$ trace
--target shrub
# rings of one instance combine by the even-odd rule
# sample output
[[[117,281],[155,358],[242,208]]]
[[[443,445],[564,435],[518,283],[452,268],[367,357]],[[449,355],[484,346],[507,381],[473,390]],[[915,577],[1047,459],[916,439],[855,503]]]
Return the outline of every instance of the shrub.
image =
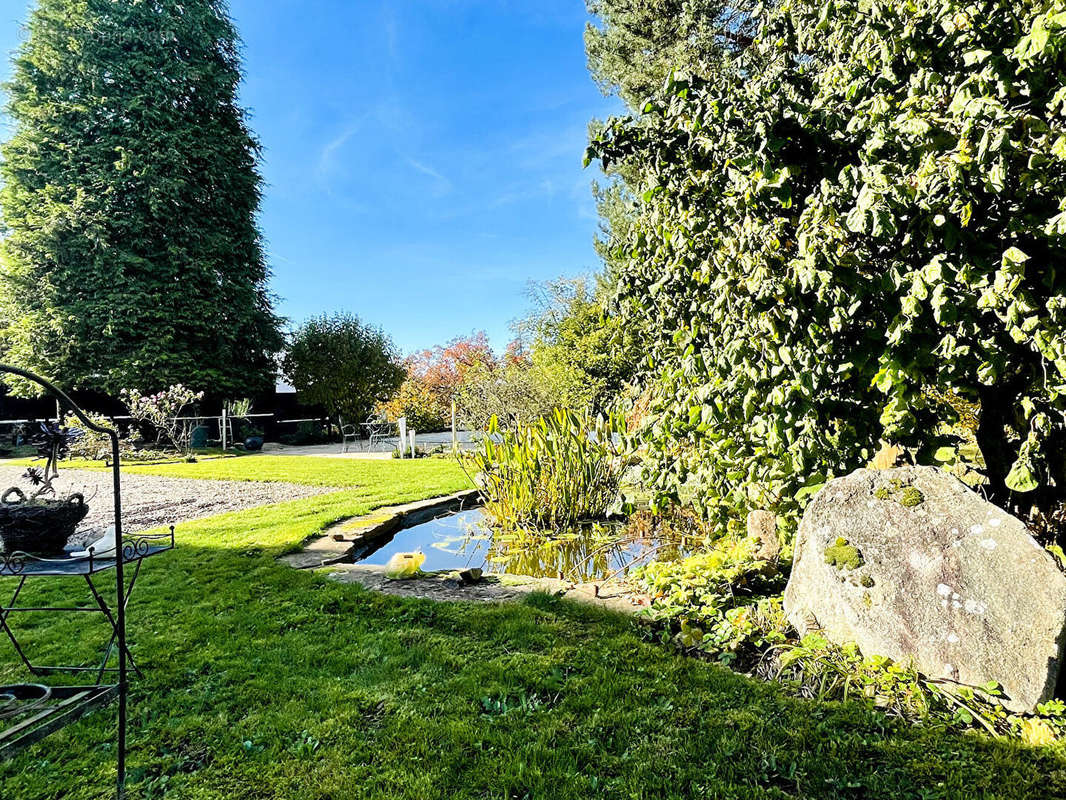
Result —
[[[555,402],[561,407],[590,410],[593,414],[607,411],[623,393],[634,376],[643,357],[642,344],[635,332],[607,307],[606,290],[602,281],[592,284],[584,278],[568,279],[562,278],[534,285],[530,293],[535,306],[529,315],[515,324],[516,331],[528,345],[531,368],[541,381],[544,376],[557,376],[555,382],[561,393]]]
[[[367,419],[375,405],[391,398],[403,382],[405,373],[392,340],[381,330],[365,323],[352,314],[336,313],[311,318],[293,333],[281,362],[282,372],[299,394],[302,403],[325,407],[330,414],[340,416],[348,423],[360,423]]]
[[[86,427],[79,419],[72,414],[68,414],[63,418],[62,426],[81,431],[79,435],[70,442],[68,453],[69,457],[73,459],[95,460],[109,462],[113,454],[110,437]],[[89,412],[85,415],[96,425],[107,428],[116,429],[115,423],[109,418],[103,415]],[[120,437],[120,449],[122,443]]]
[[[103,462],[110,466],[113,453],[109,436],[92,430],[83,424],[73,414],[65,416],[62,424],[79,431],[79,435],[71,441],[68,454],[71,459],[79,459]],[[119,434],[119,448],[120,458],[123,462],[140,461],[158,461],[173,458],[173,454],[154,449],[139,447],[134,441],[133,431],[128,431],[124,434],[122,428],[106,416],[89,412],[85,415],[97,425],[117,430]]]
[[[137,421],[151,425],[157,433],[157,440],[164,440],[185,456],[189,453],[192,427],[187,420],[181,419],[182,414],[189,405],[203,398],[204,392],[195,392],[180,384],[176,384],[163,391],[150,395],[143,395],[137,390],[126,389],[121,392],[121,396],[131,415]]]
[[[450,396],[436,393],[428,384],[419,377],[411,374],[409,369],[408,376],[392,399],[380,407],[385,417],[394,422],[402,417],[406,419],[408,428],[423,432],[440,431],[450,427],[451,409]]]
[[[517,343],[513,343],[507,354],[495,362],[478,364],[467,372],[456,393],[457,402],[465,425],[479,431],[485,431],[493,424],[501,428],[534,425],[539,419],[550,417],[556,408],[569,408],[587,415],[589,407],[587,388],[582,373],[562,363],[539,363]]]

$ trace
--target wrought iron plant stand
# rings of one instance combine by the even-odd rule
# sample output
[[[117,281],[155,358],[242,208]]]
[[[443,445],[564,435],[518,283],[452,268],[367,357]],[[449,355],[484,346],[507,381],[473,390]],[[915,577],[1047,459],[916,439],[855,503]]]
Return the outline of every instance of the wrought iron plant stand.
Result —
[[[174,527],[168,533],[122,535],[122,521],[119,441],[117,431],[94,424],[65,393],[44,379],[22,369],[0,364],[0,374],[14,374],[38,384],[50,393],[86,427],[111,439],[115,548],[98,554],[90,547],[87,556],[73,556],[69,547],[63,555],[39,556],[19,551],[0,553],[0,577],[15,585],[11,601],[0,607],[0,626],[33,678],[33,682],[0,687],[0,761],[9,757],[96,709],[117,702],[117,770],[116,797],[122,800],[125,788],[127,707],[130,669],[141,675],[127,645],[126,610],[144,559],[174,548]],[[71,666],[49,666],[32,663],[9,620],[12,614],[25,612],[101,614],[112,631],[99,664]],[[20,595],[29,580],[83,577],[95,605],[45,606],[17,606]],[[77,685],[50,686],[36,681],[57,673],[83,677]],[[114,576],[115,602],[111,606],[98,587]]]

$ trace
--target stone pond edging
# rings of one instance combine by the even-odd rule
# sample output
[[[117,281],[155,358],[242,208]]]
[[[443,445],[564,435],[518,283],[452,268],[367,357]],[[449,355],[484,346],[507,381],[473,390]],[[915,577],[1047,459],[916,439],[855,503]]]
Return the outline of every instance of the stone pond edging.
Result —
[[[502,602],[517,601],[533,593],[546,593],[572,600],[630,614],[635,613],[648,604],[647,597],[620,583],[594,584],[577,584],[553,578],[487,573],[475,583],[465,584],[456,580],[452,571],[428,572],[415,579],[392,580],[385,577],[385,566],[351,563],[355,555],[367,542],[428,521],[444,513],[473,508],[481,502],[479,490],[469,490],[455,494],[396,506],[384,507],[364,516],[340,521],[306,543],[299,551],[282,556],[279,560],[296,569],[328,569],[326,576],[341,583],[358,584],[368,589],[392,595],[446,601]]]
[[[297,569],[315,569],[351,560],[359,549],[369,541],[395,533],[399,530],[426,522],[444,513],[471,508],[479,504],[480,491],[473,489],[454,494],[395,506],[384,507],[364,516],[343,520],[330,526],[320,535],[309,541],[300,551],[283,556],[280,560]]]

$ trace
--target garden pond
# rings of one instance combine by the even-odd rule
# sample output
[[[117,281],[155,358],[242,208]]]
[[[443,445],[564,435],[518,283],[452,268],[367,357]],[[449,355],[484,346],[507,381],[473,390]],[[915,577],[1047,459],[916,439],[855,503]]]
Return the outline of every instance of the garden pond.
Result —
[[[489,572],[567,579],[576,582],[597,582],[622,575],[647,561],[680,558],[698,547],[700,541],[668,540],[630,532],[621,524],[586,525],[564,534],[550,534],[534,531],[501,532],[489,524],[483,509],[475,508],[444,515],[368,542],[365,554],[357,554],[354,560],[373,565],[385,565],[395,553],[420,551],[425,554],[424,571],[457,570],[477,567]]]

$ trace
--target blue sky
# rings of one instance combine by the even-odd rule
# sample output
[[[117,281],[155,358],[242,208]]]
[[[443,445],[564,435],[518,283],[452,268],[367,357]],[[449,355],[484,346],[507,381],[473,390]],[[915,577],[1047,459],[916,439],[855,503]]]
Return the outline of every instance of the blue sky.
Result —
[[[510,338],[509,323],[526,309],[527,282],[597,269],[592,242],[597,223],[589,185],[597,173],[581,167],[588,120],[618,112],[617,101],[603,97],[586,72],[582,38],[586,16],[583,0],[231,0],[231,9],[245,44],[245,79],[241,100],[264,147],[265,196],[261,216],[280,312],[296,322],[321,311],[348,310],[386,329],[405,353],[483,328],[500,348]],[[7,55],[17,45],[31,2],[0,0],[0,46]]]

